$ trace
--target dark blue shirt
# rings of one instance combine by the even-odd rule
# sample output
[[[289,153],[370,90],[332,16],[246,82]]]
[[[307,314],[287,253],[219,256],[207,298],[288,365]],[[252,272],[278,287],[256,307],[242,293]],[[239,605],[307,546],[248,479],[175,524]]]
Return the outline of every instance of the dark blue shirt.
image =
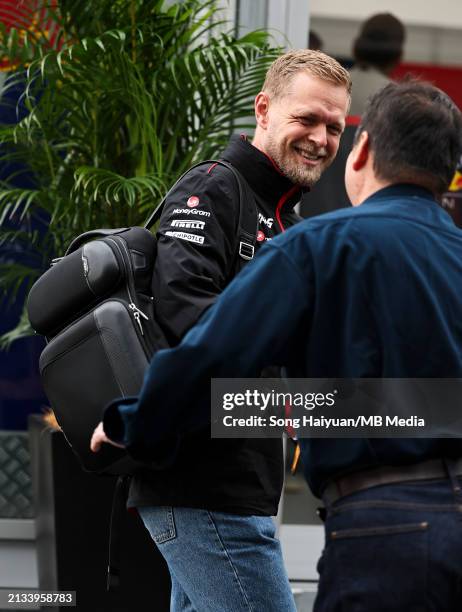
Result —
[[[273,363],[286,366],[289,377],[327,378],[332,377],[370,377],[462,377],[462,233],[426,190],[410,185],[395,185],[376,192],[360,206],[305,220],[271,241],[231,284],[177,348],[158,352],[151,363],[138,401],[114,404],[105,415],[105,428],[110,437],[125,440],[134,455],[161,461],[187,432],[208,422],[211,377],[257,377],[262,368]],[[437,456],[462,456],[462,441],[430,439],[314,439],[302,441],[302,453],[307,479],[314,493],[319,495],[328,480],[345,472],[375,465],[410,463]]]

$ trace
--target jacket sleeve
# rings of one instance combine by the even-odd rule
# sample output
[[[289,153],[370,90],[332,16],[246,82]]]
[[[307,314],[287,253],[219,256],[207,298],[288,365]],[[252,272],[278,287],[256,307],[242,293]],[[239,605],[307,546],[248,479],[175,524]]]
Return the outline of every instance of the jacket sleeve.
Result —
[[[158,247],[153,277],[153,290],[155,315],[171,346],[177,344],[192,325],[196,323],[201,315],[215,300],[226,285],[233,269],[236,249],[239,206],[238,188],[234,177],[228,169],[221,166],[204,165],[189,172],[167,199],[157,233]]]
[[[124,442],[132,456],[143,461],[163,462],[169,456],[171,460],[182,437],[210,423],[210,378],[243,377],[256,377],[263,367],[274,364],[285,365],[300,357],[302,331],[309,322],[313,293],[313,284],[310,278],[308,265],[299,267],[274,243],[265,245],[259,254],[227,288],[197,324],[176,348],[159,351],[150,364],[138,402],[128,404],[120,400],[107,409],[104,420],[104,428],[109,437],[118,433],[118,440]]]

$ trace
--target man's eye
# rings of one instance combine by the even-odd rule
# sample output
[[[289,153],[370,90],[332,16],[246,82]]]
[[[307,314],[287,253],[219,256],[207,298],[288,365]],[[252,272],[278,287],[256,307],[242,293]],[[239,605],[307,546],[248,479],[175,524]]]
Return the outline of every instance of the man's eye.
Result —
[[[341,135],[342,131],[340,128],[333,126],[329,126],[328,129],[331,134],[336,135]]]

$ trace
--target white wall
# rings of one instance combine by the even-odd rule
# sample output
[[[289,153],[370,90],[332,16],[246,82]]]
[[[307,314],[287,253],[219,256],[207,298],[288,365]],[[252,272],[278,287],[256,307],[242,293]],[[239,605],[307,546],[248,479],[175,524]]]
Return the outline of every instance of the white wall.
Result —
[[[241,26],[240,31],[244,32],[250,29],[266,28],[271,33],[276,44],[286,48],[305,48],[307,44],[309,25],[309,0],[240,0],[240,13],[239,18]],[[237,0],[233,0],[228,15],[235,8]]]
[[[406,41],[404,49],[404,61],[412,62],[462,66],[462,30],[451,28],[445,28],[430,26],[415,26],[404,22],[406,27]],[[324,42],[324,51],[332,55],[342,57],[351,57],[352,42],[358,34],[360,25],[362,20],[351,20],[321,17],[312,15],[310,23],[312,28],[320,35]]]
[[[408,24],[425,25],[435,27],[462,28],[462,0],[440,0],[436,1],[422,0],[390,0],[370,2],[369,0],[351,0],[347,2],[343,0],[308,0],[312,17],[329,17],[338,19],[357,20],[363,20],[372,14],[379,12],[391,12]]]
[[[374,13],[387,11],[393,13],[401,19],[406,27],[407,37],[404,53],[404,61],[445,65],[455,65],[462,66],[462,0],[439,0],[430,2],[419,0],[388,0],[371,2],[367,0],[291,0],[240,0],[240,21],[250,29],[266,27],[271,31],[277,43],[287,48],[304,48],[307,44],[309,26],[323,38],[324,50],[329,54],[340,57],[351,57],[352,42],[358,33],[361,22]],[[224,6],[228,7],[229,18],[233,20],[237,0],[221,0]]]
[[[268,0],[268,10],[267,25],[268,29],[274,33],[278,43],[287,48],[306,48],[308,39],[309,21],[309,0]]]

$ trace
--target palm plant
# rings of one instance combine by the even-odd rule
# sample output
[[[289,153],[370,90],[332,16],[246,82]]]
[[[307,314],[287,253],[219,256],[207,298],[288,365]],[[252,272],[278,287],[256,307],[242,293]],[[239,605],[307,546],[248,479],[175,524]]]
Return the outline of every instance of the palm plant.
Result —
[[[261,86],[266,69],[279,51],[271,47],[266,32],[253,32],[241,38],[216,27],[217,0],[185,0],[173,3],[162,0],[60,0],[49,5],[47,32],[34,28],[3,28],[0,43],[0,54],[17,64],[16,72],[7,79],[6,88],[21,85],[26,114],[17,124],[0,126],[0,161],[2,165],[15,163],[26,169],[31,177],[27,187],[18,183],[18,169],[0,181],[0,244],[3,254],[0,264],[0,286],[3,297],[24,293],[55,257],[62,254],[72,237],[91,228],[140,225],[175,178],[196,160],[215,156],[224,145],[233,127],[249,128],[253,97]],[[2,337],[3,345],[31,332],[24,313],[17,327]],[[17,258],[17,252],[29,254],[25,261]]]

